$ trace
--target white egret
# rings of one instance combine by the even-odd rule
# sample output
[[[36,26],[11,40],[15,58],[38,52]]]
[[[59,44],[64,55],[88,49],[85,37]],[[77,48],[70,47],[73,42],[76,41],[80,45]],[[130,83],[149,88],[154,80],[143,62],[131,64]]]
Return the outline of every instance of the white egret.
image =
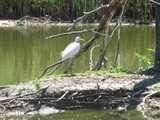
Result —
[[[80,50],[80,45],[81,47],[80,42],[80,40],[83,40],[78,36],[77,36],[74,41],[75,42],[70,43],[64,50],[62,53],[62,60],[71,59],[75,57],[79,52]]]
[[[45,69],[41,75],[40,74],[40,78],[45,75],[46,72],[50,69],[54,67],[56,68],[50,73],[50,74],[56,70],[57,69],[57,65],[58,65],[64,62],[65,60],[70,59],[69,63],[67,68],[69,68],[65,71],[66,74],[68,71],[68,69],[71,70],[72,65],[73,61],[73,58],[79,53],[80,49],[80,40],[84,40],[82,39],[78,36],[77,36],[74,41],[75,42],[70,43],[64,50],[63,52],[62,50],[61,59],[61,60],[54,64],[49,66],[46,68]]]

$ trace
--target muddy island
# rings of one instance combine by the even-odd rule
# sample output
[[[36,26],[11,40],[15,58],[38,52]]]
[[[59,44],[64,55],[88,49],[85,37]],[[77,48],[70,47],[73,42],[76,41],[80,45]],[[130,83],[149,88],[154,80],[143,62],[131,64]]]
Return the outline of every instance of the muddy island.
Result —
[[[159,77],[152,76],[136,75],[133,74],[129,75],[112,75],[100,76],[93,74],[89,75],[79,75],[67,77],[68,76],[58,77],[53,77],[44,78],[39,81],[39,88],[38,90],[34,82],[25,83],[17,85],[1,86],[0,89],[0,106],[1,116],[12,116],[42,114],[42,115],[55,113],[64,111],[65,110],[77,109],[90,108],[115,108],[121,111],[126,111],[133,108],[139,108],[137,109],[144,112],[148,110],[146,104],[149,106],[147,101],[150,100],[149,97],[153,99],[159,98],[158,92],[155,92],[155,94],[149,95],[154,92],[152,91],[159,88],[159,84],[156,84],[160,79]],[[158,101],[156,101],[156,105],[159,105]],[[146,97],[147,95],[151,96]],[[153,107],[153,102],[152,105]]]

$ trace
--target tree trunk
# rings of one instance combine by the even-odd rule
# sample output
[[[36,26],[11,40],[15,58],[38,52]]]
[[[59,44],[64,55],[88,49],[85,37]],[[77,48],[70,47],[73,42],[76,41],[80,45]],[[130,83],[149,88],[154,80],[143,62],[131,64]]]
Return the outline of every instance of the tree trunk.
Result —
[[[156,49],[155,54],[155,59],[154,68],[159,71],[160,71],[160,6],[158,5],[156,5],[156,47],[155,51]],[[160,2],[160,0],[157,0],[157,2]]]

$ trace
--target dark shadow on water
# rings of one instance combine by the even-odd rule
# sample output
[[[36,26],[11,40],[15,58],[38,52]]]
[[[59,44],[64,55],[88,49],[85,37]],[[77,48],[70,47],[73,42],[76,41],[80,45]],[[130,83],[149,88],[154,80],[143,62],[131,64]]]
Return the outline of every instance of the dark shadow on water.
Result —
[[[131,96],[129,99],[129,102],[128,109],[135,109],[137,106],[141,101],[142,100],[138,100],[141,96],[142,98],[142,94],[146,91],[147,91],[149,86],[151,86],[160,82],[160,75],[154,74],[148,74],[153,76],[153,78],[149,79],[145,79],[140,82],[136,84],[135,85],[133,89],[133,93],[132,91]]]
[[[146,88],[152,85],[156,84],[160,82],[160,76],[155,76],[151,79],[145,79],[134,86],[134,89],[133,89],[135,92],[141,90],[143,91],[147,89]]]

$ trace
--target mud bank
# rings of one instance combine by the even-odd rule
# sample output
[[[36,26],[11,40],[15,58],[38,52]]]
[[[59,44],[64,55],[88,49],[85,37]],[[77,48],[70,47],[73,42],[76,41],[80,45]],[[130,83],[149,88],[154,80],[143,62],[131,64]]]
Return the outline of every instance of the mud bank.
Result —
[[[40,27],[44,27],[59,26],[70,26],[73,24],[71,23],[65,22],[49,21],[42,21],[36,20],[38,21],[30,20],[31,21],[23,20],[24,21],[16,20],[0,20],[0,27],[33,27],[31,26],[36,27],[34,26]],[[80,23],[76,25],[78,26],[91,25],[96,26],[99,24],[97,23]],[[121,25],[125,26],[129,26],[134,24],[128,23],[124,23]],[[113,26],[111,25],[116,25],[116,23],[112,23],[109,25]]]
[[[31,82],[17,85],[3,86],[0,87],[0,111],[1,116],[12,116],[40,114],[43,115],[55,113],[59,112],[63,112],[63,110],[71,109],[88,108],[116,108],[120,110],[125,110],[131,106],[135,106],[140,103],[144,94],[137,94],[142,87],[141,83],[147,80],[149,81],[155,78],[152,76],[129,75],[117,76],[111,75],[105,76],[89,75],[85,76],[61,77],[50,77],[40,80],[38,84],[40,88],[37,90],[34,82]]]
[[[71,26],[72,24],[71,22],[61,21],[62,22],[58,21],[52,21],[48,19],[44,18],[35,18],[30,17],[28,18],[24,17],[18,20],[0,20],[0,27],[30,27],[34,26],[32,27],[37,26],[42,27],[46,26],[44,27],[59,26]],[[97,23],[80,23],[76,25],[78,26],[91,25],[96,26],[99,24]],[[138,25],[140,24],[128,23],[124,22],[123,21],[122,26],[127,26]],[[155,26],[155,23],[150,23],[152,24],[147,24],[150,26]],[[118,24],[116,23],[112,22],[114,23],[110,23],[111,26]]]

